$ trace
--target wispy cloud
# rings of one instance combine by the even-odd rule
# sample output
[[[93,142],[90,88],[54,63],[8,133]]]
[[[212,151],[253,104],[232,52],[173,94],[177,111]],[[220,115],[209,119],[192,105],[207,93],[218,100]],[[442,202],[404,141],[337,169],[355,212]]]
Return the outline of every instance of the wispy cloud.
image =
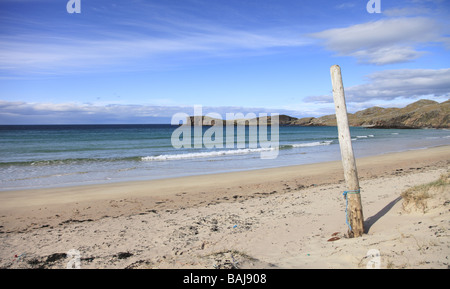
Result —
[[[418,45],[430,42],[441,42],[441,35],[440,26],[432,19],[421,17],[415,17],[413,18],[403,18],[385,19],[377,21],[354,25],[349,27],[331,29],[316,33],[310,35],[313,37],[323,40],[324,44],[328,49],[336,52],[341,56],[351,56],[356,58],[359,62],[380,65],[407,62],[415,59],[421,56],[424,52],[417,49]]]
[[[394,17],[415,16],[420,15],[431,14],[433,10],[429,7],[421,7],[415,6],[413,7],[405,7],[388,9],[383,11],[383,14],[387,16]]]
[[[69,71],[90,71],[115,67],[121,69],[128,69],[132,67],[137,70],[148,69],[158,66],[169,66],[174,65],[183,58],[194,58],[198,60],[214,57],[234,57],[272,53],[280,49],[307,45],[310,41],[299,36],[293,39],[292,34],[282,29],[274,29],[261,31],[255,30],[238,30],[210,25],[193,27],[192,22],[188,30],[176,31],[179,25],[172,27],[171,33],[158,34],[142,33],[109,32],[96,38],[86,38],[79,35],[69,37],[44,34],[23,34],[0,37],[0,72],[11,73],[51,73],[60,74]]]
[[[356,3],[354,2],[345,2],[338,4],[335,6],[337,10],[338,9],[347,9],[352,8],[356,6]]]

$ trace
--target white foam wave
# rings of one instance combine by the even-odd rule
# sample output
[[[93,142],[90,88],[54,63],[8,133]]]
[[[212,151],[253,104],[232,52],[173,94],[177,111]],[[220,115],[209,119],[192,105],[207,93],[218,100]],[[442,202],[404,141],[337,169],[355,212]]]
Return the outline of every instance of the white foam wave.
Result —
[[[177,160],[188,159],[201,158],[214,157],[232,155],[239,155],[246,154],[263,152],[276,150],[278,148],[256,148],[252,149],[247,149],[224,150],[220,151],[212,151],[195,153],[173,154],[154,156],[147,156],[140,159],[143,161],[156,161]]]
[[[321,142],[314,142],[306,143],[292,144],[292,147],[296,148],[301,147],[307,147],[320,146],[329,145],[334,141],[323,141]]]

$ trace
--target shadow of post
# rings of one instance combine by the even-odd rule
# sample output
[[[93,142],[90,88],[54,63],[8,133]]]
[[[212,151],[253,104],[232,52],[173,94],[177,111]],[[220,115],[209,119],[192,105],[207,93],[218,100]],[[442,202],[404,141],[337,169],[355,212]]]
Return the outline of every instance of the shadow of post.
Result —
[[[392,209],[395,205],[397,203],[403,198],[401,197],[397,197],[396,199],[392,201],[377,213],[374,215],[366,219],[364,223],[364,233],[368,233],[372,225],[374,224],[382,217]]]

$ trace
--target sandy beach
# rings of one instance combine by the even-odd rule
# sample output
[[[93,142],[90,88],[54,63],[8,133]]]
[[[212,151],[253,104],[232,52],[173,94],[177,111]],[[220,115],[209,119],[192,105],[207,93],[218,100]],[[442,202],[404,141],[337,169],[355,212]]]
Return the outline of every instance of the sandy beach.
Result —
[[[345,203],[342,193],[345,189],[341,161],[333,162],[158,180],[32,190],[0,192],[0,268],[65,268],[71,257],[68,252],[73,249],[79,252],[81,268],[366,268],[367,264],[377,258],[381,268],[448,268],[450,251],[449,224],[449,186],[429,197],[426,209],[405,208],[401,193],[409,188],[437,180],[440,176],[449,172],[450,145],[433,148],[394,153],[357,159],[366,232],[361,238],[346,238]]]

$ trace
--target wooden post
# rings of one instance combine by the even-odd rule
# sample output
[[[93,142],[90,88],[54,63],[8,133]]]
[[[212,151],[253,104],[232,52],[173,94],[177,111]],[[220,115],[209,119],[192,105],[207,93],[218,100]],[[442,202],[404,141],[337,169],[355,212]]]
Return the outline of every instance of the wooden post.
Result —
[[[348,118],[343,85],[340,67],[338,65],[334,65],[330,68],[333,91],[333,95],[335,106],[338,131],[340,148],[345,180],[348,191],[343,192],[347,203],[346,214],[347,222],[349,226],[349,237],[358,237],[362,235],[364,231],[363,221],[364,223],[361,201],[360,190],[356,165],[352,147]]]

